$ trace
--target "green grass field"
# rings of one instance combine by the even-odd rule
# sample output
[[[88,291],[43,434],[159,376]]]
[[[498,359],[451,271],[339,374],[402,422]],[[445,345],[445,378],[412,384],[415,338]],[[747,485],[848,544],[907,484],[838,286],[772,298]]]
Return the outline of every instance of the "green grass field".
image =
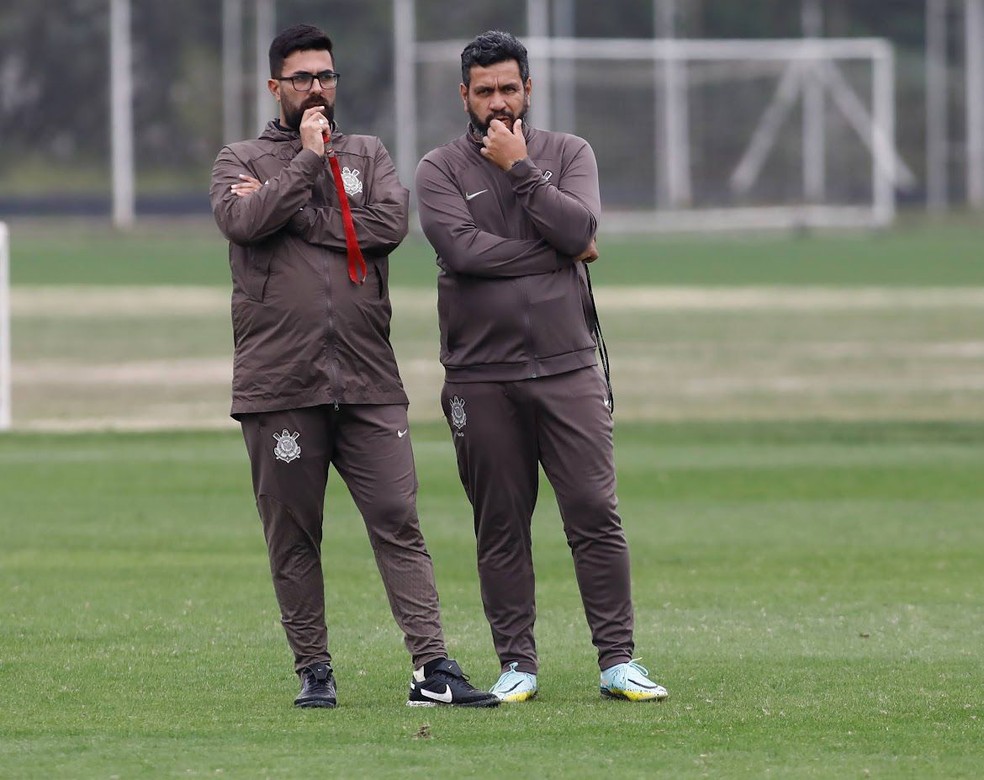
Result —
[[[789,237],[603,239],[607,252],[593,271],[615,372],[619,502],[632,549],[638,656],[672,694],[660,706],[610,702],[598,696],[596,667],[552,493],[544,486],[534,525],[542,670],[538,701],[487,712],[415,710],[404,706],[410,666],[387,605],[360,519],[339,482],[330,484],[325,554],[330,629],[341,702],[337,711],[298,712],[289,705],[297,689],[275,604],[241,436],[226,418],[230,347],[224,250],[209,224],[145,227],[127,237],[77,225],[13,225],[14,430],[0,438],[0,778],[316,777],[640,777],[975,778],[981,775],[984,620],[984,263],[980,255],[984,228],[966,221],[904,225],[886,233]],[[458,483],[446,426],[435,421],[436,355],[432,259],[418,241],[394,258],[394,341],[411,397],[423,527],[434,560],[450,649],[479,685],[491,685],[498,671],[479,600],[469,508]]]
[[[542,665],[540,699],[490,712],[413,710],[403,706],[409,668],[356,513],[336,484],[326,538],[330,623],[342,705],[335,711],[299,712],[289,706],[296,687],[277,616],[241,441],[229,433],[12,435],[0,438],[4,544],[0,559],[2,639],[0,643],[0,775],[7,777],[602,777],[977,777],[980,773],[984,626],[980,573],[984,567],[984,426],[916,424],[620,425],[618,439],[621,506],[633,550],[638,652],[672,692],[664,705],[631,705],[600,699],[593,656],[556,510],[545,493],[535,521]],[[456,480],[447,432],[437,425],[414,428],[424,529],[434,556],[450,646],[477,683],[490,685],[497,671],[478,599],[468,511]]]
[[[910,221],[891,231],[847,234],[638,238],[602,236],[603,257],[591,268],[610,351],[620,419],[671,420],[714,419],[984,420],[984,377],[979,369],[984,350],[984,264],[980,257],[984,227],[967,218],[942,223]],[[152,223],[126,235],[76,223],[28,223],[12,225],[14,418],[17,425],[34,430],[129,429],[228,427],[231,336],[226,249],[214,225],[199,221],[170,224]],[[393,341],[411,401],[411,420],[435,422],[441,413],[436,402],[443,373],[438,362],[434,261],[419,238],[411,238],[392,257]]]
[[[598,283],[620,285],[734,285],[941,286],[984,285],[984,266],[979,257],[984,226],[975,214],[943,222],[909,219],[893,230],[795,235],[780,233],[768,235],[627,237],[603,233],[598,241],[603,257],[591,269]],[[80,284],[85,285],[228,285],[225,243],[210,219],[173,223],[150,223],[128,234],[116,234],[102,225],[80,222],[25,222],[13,225],[12,278],[14,285]],[[433,253],[421,236],[412,234],[391,259],[393,285],[432,288],[436,277]]]

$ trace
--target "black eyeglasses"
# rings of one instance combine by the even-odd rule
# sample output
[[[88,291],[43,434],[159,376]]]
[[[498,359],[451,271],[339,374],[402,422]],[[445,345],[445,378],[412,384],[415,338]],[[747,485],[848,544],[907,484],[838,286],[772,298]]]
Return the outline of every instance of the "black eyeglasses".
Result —
[[[341,74],[331,70],[326,70],[316,74],[306,73],[307,72],[298,73],[288,77],[275,77],[279,81],[290,81],[294,89],[299,92],[307,92],[312,88],[314,80],[317,79],[322,90],[333,88],[336,85]]]

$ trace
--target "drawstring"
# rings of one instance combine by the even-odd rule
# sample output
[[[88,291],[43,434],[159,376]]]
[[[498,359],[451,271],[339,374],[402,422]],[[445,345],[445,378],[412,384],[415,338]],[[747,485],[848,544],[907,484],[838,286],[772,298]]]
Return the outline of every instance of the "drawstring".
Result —
[[[343,221],[347,251],[349,277],[353,283],[361,285],[367,277],[367,267],[357,239],[354,223],[339,164],[333,149],[328,148],[326,151],[339,199]],[[327,146],[329,140],[326,133],[325,142]]]
[[[615,405],[611,377],[608,351],[602,331],[593,292],[590,274],[587,264],[582,264],[585,271],[593,321],[592,331],[595,336],[598,347],[607,388],[610,412],[614,412]]]

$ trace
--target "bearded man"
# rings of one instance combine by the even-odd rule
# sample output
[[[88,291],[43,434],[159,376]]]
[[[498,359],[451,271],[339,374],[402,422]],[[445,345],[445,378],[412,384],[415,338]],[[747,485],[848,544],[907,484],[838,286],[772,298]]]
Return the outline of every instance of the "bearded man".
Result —
[[[507,702],[527,701],[537,695],[539,666],[534,634],[535,608],[531,529],[541,465],[555,492],[599,666],[601,695],[631,701],[660,701],[669,695],[635,659],[628,545],[616,507],[611,385],[586,265],[599,257],[595,238],[601,209],[597,166],[591,146],[581,137],[534,128],[526,119],[533,92],[526,49],[511,33],[489,31],[475,38],[462,52],[460,98],[470,122],[464,135],[428,153],[416,168],[416,189],[421,227],[437,254],[441,360],[446,370],[441,402],[452,434],[460,479],[472,506],[481,593],[501,672],[491,691]]]
[[[281,32],[271,44],[269,89],[281,109],[258,138],[222,148],[213,167],[210,195],[214,218],[229,242],[235,351],[231,414],[240,422],[251,464],[254,493],[268,549],[273,584],[301,688],[295,706],[333,708],[337,704],[335,676],[328,648],[321,549],[328,468],[334,465],[362,515],[390,605],[414,665],[407,705],[497,706],[498,698],[473,687],[445,649],[432,563],[421,534],[416,509],[417,482],[406,413],[408,404],[389,337],[391,310],[388,288],[388,257],[408,233],[408,192],[401,184],[389,155],[377,137],[343,134],[333,119],[338,79],[330,38],[317,27],[299,25]]]

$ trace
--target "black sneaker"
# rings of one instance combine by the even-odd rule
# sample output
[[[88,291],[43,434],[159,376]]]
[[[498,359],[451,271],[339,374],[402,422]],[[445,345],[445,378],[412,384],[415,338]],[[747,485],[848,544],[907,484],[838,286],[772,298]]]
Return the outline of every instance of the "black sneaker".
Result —
[[[466,707],[497,707],[500,702],[496,695],[476,689],[470,683],[455,660],[444,659],[426,678],[422,670],[415,671],[410,686],[407,706],[425,706],[452,705]]]
[[[301,691],[294,701],[295,707],[308,708],[336,708],[336,685],[331,667],[323,663],[319,663],[302,669],[299,673],[301,680]]]

